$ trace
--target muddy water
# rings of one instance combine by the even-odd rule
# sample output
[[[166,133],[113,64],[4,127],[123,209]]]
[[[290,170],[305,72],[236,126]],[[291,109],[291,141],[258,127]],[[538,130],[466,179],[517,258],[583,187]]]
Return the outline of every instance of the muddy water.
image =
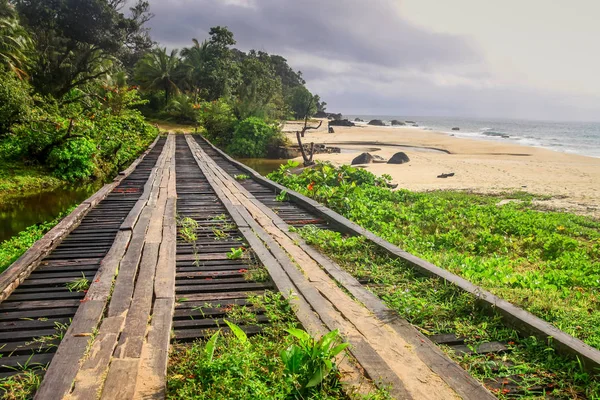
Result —
[[[66,210],[70,207],[78,204],[85,200],[102,186],[101,182],[73,187],[60,187],[56,189],[22,196],[13,197],[0,206],[0,242],[8,239],[32,225],[49,221],[55,218],[62,212]]]

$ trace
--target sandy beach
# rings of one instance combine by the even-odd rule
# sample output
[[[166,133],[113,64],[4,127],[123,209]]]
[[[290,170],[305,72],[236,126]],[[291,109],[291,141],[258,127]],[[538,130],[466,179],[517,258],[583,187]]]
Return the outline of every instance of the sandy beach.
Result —
[[[344,153],[315,155],[316,160],[329,161],[336,165],[348,164],[364,150],[387,159],[400,150],[409,156],[410,162],[402,165],[380,164],[366,164],[365,168],[377,175],[390,174],[399,187],[417,191],[444,190],[465,190],[481,193],[497,193],[509,191],[525,191],[536,194],[553,196],[550,200],[539,201],[540,205],[553,209],[563,209],[600,218],[600,158],[589,157],[557,152],[551,150],[508,143],[460,138],[437,132],[410,127],[377,127],[373,126],[335,127],[335,134],[327,133],[325,122],[321,129],[307,133],[304,142],[321,143],[342,148]],[[299,126],[295,123],[288,123],[284,130],[292,143],[297,143],[294,131]],[[455,173],[453,177],[443,179],[436,176],[445,173]]]

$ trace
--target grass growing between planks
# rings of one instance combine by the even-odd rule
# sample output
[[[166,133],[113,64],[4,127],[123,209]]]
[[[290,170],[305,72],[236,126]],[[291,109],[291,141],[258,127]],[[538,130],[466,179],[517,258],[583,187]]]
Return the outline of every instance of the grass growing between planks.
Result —
[[[242,326],[256,324],[257,312],[265,313],[271,323],[260,334],[248,337],[235,325],[228,322],[220,331],[214,333],[209,340],[196,342],[191,345],[176,345],[170,359],[167,380],[167,399],[321,399],[363,399],[382,400],[390,398],[383,390],[369,395],[348,394],[344,392],[335,363],[335,355],[343,351],[345,346],[335,331],[317,341],[298,328],[291,305],[280,295],[269,293],[249,299],[250,306],[233,306],[228,309],[226,319]]]
[[[0,273],[4,271],[37,241],[43,237],[43,236],[76,208],[76,206],[73,206],[62,213],[56,218],[50,221],[39,224],[33,225],[29,227],[12,238],[5,241],[0,244]]]
[[[392,191],[386,187],[387,177],[377,177],[367,171],[346,166],[336,168],[327,164],[319,164],[314,168],[305,170],[299,176],[287,172],[288,164],[268,177],[322,203],[363,227],[409,252],[463,277],[501,297],[523,308],[592,346],[600,349],[600,222],[588,218],[560,212],[542,212],[535,210],[532,201],[536,196],[524,193],[517,193],[506,196],[520,201],[498,206],[500,198],[459,192],[443,192],[415,193],[404,190]]]
[[[35,393],[39,387],[41,383],[42,376],[34,370],[27,370],[21,374],[8,378],[0,380],[0,392],[2,395],[2,399],[7,400],[28,400],[33,398],[33,393]]]
[[[390,307],[426,334],[453,333],[467,338],[466,343],[474,348],[481,343],[493,341],[509,342],[510,352],[502,355],[470,355],[460,356],[446,348],[450,355],[475,377],[483,381],[487,378],[498,378],[501,382],[507,377],[517,375],[522,379],[524,388],[543,387],[552,398],[600,398],[600,381],[582,370],[578,362],[559,356],[548,344],[531,337],[522,338],[513,330],[505,327],[499,316],[490,315],[477,308],[474,297],[441,280],[419,276],[400,260],[386,255],[362,237],[343,237],[340,233],[322,230],[309,226],[297,231],[306,241],[334,259],[339,265],[358,279],[369,282],[368,287]],[[539,398],[542,393],[526,391],[523,398]],[[495,392],[501,398],[511,398],[514,394],[509,391]]]

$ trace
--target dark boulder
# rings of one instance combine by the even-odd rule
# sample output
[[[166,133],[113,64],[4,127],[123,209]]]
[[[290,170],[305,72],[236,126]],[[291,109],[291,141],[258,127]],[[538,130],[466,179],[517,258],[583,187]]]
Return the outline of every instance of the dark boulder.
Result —
[[[452,130],[455,131],[460,131],[460,128],[458,127],[453,127]]]
[[[353,165],[362,164],[367,164],[372,163],[374,158],[371,154],[365,152],[361,154],[352,160],[351,164]]]
[[[417,122],[413,121],[406,120],[405,122],[408,124],[414,124]]]
[[[329,126],[328,131],[328,133],[335,133],[334,128],[331,126]]]
[[[325,118],[335,120],[341,120],[342,118],[342,114],[340,113],[334,114],[336,113],[328,113],[323,111],[319,111],[313,116],[316,118]]]
[[[391,121],[391,125],[394,126],[402,126],[407,125],[403,122],[398,120],[395,120],[395,119]]]
[[[363,122],[365,121],[359,118],[355,118],[354,121],[355,122]]]
[[[355,124],[347,119],[342,119],[344,120],[335,120],[329,121],[329,126],[345,126],[350,127],[355,126]]]
[[[368,125],[379,126],[386,126],[384,122],[380,120],[375,119],[370,121],[369,121]]]
[[[403,152],[397,152],[389,159],[387,163],[390,164],[401,164],[408,163],[410,160],[408,156]]]

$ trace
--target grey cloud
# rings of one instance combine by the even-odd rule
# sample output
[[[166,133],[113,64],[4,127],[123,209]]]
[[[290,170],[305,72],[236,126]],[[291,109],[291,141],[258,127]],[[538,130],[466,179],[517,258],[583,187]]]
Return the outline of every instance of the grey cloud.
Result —
[[[362,0],[249,0],[250,6],[216,0],[188,0],[162,1],[152,0],[151,5],[156,16],[151,22],[153,38],[172,47],[188,45],[192,37],[204,39],[210,26],[227,25],[234,33],[241,49],[257,48],[272,52],[310,51],[318,55],[349,61],[357,61],[396,67],[417,66],[421,68],[431,68],[440,63],[459,63],[478,60],[478,51],[464,38],[429,32],[410,24],[399,15],[393,0],[366,1]]]

